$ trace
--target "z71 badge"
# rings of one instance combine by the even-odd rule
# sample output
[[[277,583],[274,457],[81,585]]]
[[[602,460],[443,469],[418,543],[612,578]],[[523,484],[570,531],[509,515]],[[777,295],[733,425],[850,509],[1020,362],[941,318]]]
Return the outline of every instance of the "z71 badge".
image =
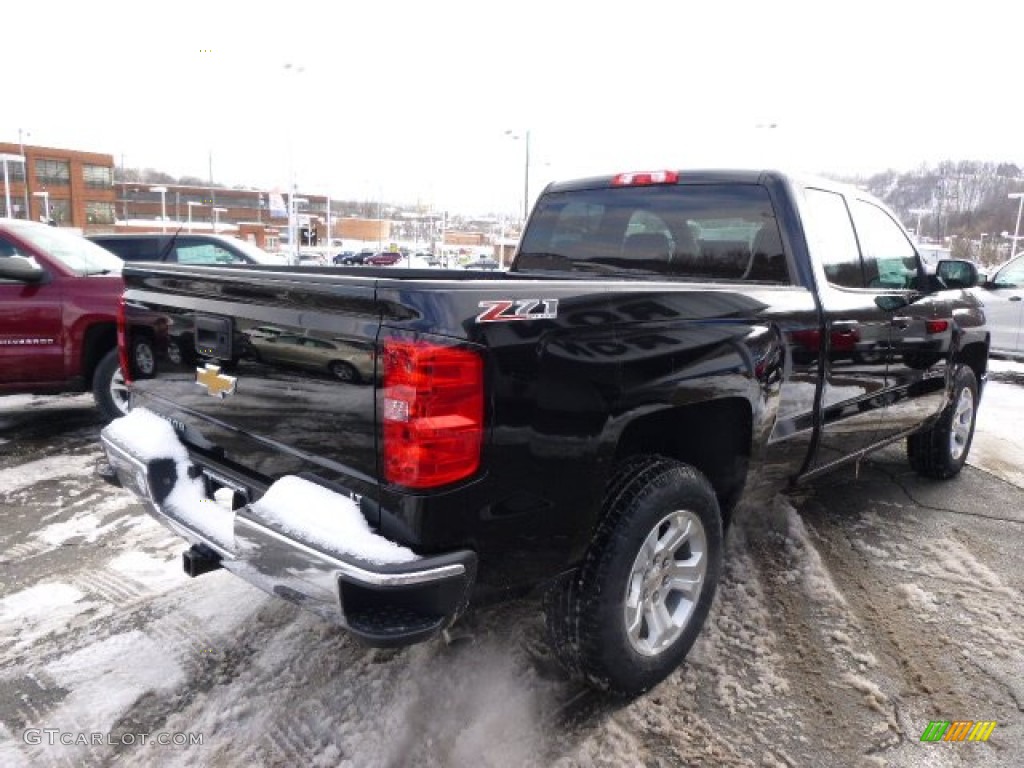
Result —
[[[478,306],[484,309],[476,318],[477,323],[548,319],[556,318],[558,313],[558,299],[521,299],[519,300],[506,300],[480,301]],[[536,311],[538,307],[542,307],[542,311]]]

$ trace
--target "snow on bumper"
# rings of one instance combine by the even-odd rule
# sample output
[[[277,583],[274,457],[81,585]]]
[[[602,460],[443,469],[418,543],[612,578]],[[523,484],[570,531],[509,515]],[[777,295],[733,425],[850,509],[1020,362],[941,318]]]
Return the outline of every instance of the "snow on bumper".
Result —
[[[107,426],[101,433],[101,441],[117,483],[139,495],[152,515],[192,544],[204,547],[220,556],[220,564],[261,589],[296,603],[345,628],[373,645],[401,645],[425,639],[448,624],[464,609],[475,573],[476,554],[464,550],[425,558],[371,531],[353,499],[302,477],[286,476],[272,484],[258,501],[233,509],[207,497],[204,470],[194,463],[169,422],[146,409],[137,409]]]

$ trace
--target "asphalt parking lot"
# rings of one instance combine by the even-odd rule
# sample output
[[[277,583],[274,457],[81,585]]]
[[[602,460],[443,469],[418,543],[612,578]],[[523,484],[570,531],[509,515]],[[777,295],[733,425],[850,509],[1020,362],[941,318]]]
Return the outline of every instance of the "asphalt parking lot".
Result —
[[[687,663],[655,690],[629,703],[610,701],[563,681],[546,652],[537,602],[526,600],[482,611],[467,622],[473,638],[453,646],[438,641],[390,653],[365,649],[338,631],[220,571],[190,581],[180,570],[181,542],[149,518],[127,493],[108,488],[93,476],[100,423],[88,397],[0,397],[0,766],[108,765],[583,766],[1020,766],[1024,752],[1024,476],[1018,442],[1024,406],[1024,368],[1002,364],[983,402],[972,462],[955,482],[935,483],[918,480],[895,447],[792,494],[778,496],[768,508],[746,509],[730,531],[725,573],[711,617]],[[930,720],[996,721],[986,743],[922,743],[920,736]]]

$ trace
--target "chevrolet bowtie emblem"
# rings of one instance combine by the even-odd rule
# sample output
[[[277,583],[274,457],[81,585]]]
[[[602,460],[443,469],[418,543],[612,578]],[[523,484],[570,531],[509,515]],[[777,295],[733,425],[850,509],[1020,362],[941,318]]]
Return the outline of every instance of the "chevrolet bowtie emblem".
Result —
[[[223,399],[228,395],[234,394],[236,385],[236,377],[220,374],[220,366],[206,363],[205,368],[196,368],[196,383],[207,389],[209,395]]]

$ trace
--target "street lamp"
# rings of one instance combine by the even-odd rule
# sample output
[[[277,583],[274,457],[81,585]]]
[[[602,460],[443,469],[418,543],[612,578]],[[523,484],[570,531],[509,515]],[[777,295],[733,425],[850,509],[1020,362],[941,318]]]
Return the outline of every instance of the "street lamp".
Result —
[[[523,217],[524,227],[529,213],[529,184],[530,162],[530,131],[528,128],[522,137],[511,130],[506,130],[505,134],[516,140],[523,138],[525,147],[524,182],[524,194]]]
[[[301,204],[308,204],[310,200],[294,195],[294,188],[289,200],[291,210],[289,224],[289,238],[292,262],[292,265],[298,265],[301,261],[301,249],[298,239],[298,206]]]
[[[25,216],[26,220],[30,219],[29,192],[29,176],[27,163],[23,158],[24,181],[24,186],[23,188],[24,196]],[[27,137],[31,137],[32,133],[19,128],[19,147],[21,155],[24,157],[26,156],[24,140]]]
[[[48,224],[50,220],[50,216],[49,195],[48,191],[33,192],[33,196],[44,197],[44,222]]]
[[[921,239],[921,235],[922,217],[930,213],[930,209],[916,208],[909,211],[912,215],[917,215],[917,222],[915,232],[916,237],[919,242]]]
[[[10,187],[8,165],[9,162],[21,162],[24,170],[25,166],[25,159],[24,155],[19,155],[0,153],[0,160],[3,166],[3,174],[5,190],[6,210],[6,217],[11,218],[11,208]],[[24,175],[27,180],[27,170]]]
[[[218,228],[219,220],[219,214],[227,212],[228,209],[223,207],[213,207],[212,210],[214,219],[213,222],[213,230],[215,234]]]
[[[202,205],[202,203],[195,201],[187,201],[188,211],[188,230],[191,234],[192,230],[192,211],[193,207]]]
[[[1011,254],[1011,259],[1016,256],[1016,249],[1018,240],[1021,218],[1021,212],[1024,207],[1024,193],[1010,193],[1008,196],[1009,199],[1018,199],[1019,202]]]
[[[154,187],[150,187],[149,192],[158,192],[161,196],[161,212],[162,232],[166,232],[166,197],[167,187],[163,186],[158,186]]]
[[[297,240],[297,226],[296,189],[297,191],[294,150],[294,128],[293,121],[286,119],[287,135],[290,190],[288,213],[289,219],[288,224],[289,246],[292,264],[297,265],[300,261],[300,252]],[[288,77],[298,78],[305,72],[304,67],[289,62],[282,65],[285,79],[285,93],[289,92],[293,89],[288,86]]]

